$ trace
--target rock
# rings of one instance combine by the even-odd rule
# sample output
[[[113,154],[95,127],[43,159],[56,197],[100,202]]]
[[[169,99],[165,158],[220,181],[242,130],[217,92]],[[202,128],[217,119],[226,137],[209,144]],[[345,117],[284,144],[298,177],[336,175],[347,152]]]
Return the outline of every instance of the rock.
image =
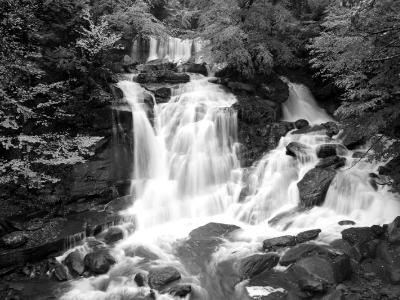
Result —
[[[334,290],[323,297],[322,300],[345,300],[345,298],[342,291],[340,290]]]
[[[176,268],[169,266],[167,267],[160,267],[154,268],[149,271],[149,286],[157,290],[161,290],[162,288],[168,284],[178,280],[182,277],[181,276],[179,272]]]
[[[320,229],[313,229],[315,230],[310,230],[299,233],[296,237],[296,241],[297,243],[301,243],[315,239],[316,239],[321,231]]]
[[[298,283],[301,290],[308,292],[315,293],[322,293],[326,291],[327,289],[327,285],[324,281],[308,277],[304,278],[301,278]]]
[[[308,156],[311,150],[311,148],[304,144],[297,142],[290,142],[286,147],[286,154],[297,158],[299,159],[303,159]]]
[[[395,243],[399,243],[400,241],[400,216],[397,216],[394,221],[388,225],[387,232],[388,230],[388,241],[393,244]]]
[[[239,265],[239,273],[242,279],[250,278],[266,270],[270,270],[277,265],[280,257],[276,254],[270,253],[265,254],[255,254],[244,258],[240,260]]]
[[[316,254],[320,255],[324,255],[328,254],[331,250],[324,246],[318,245],[314,243],[302,243],[304,244],[299,244],[285,252],[281,258],[279,264],[283,266],[287,266],[303,258]]]
[[[331,138],[339,133],[339,128],[337,124],[338,123],[332,122],[328,122],[321,124],[326,130],[326,135]]]
[[[246,92],[251,94],[255,93],[255,89],[254,85],[241,82],[236,82],[230,81],[227,83],[227,87],[234,91]]]
[[[129,248],[124,249],[125,253],[126,256],[135,257],[133,256],[138,256],[146,259],[152,261],[150,260],[155,260],[159,259],[159,256],[151,251],[151,250],[144,246],[139,245],[132,248],[128,247]]]
[[[284,236],[268,239],[264,240],[263,243],[263,249],[266,250],[273,250],[279,247],[283,247],[292,246],[296,245],[296,241],[294,236],[286,235],[288,236]]]
[[[221,82],[221,80],[219,78],[215,77],[210,77],[209,79],[208,77],[208,82],[215,84],[220,84]]]
[[[182,73],[178,73],[168,70],[161,70],[163,71],[158,71],[142,73],[138,74],[137,78],[137,82],[140,83],[159,83],[163,82],[168,83],[175,83],[173,84],[181,83],[185,83],[190,81],[190,77],[188,74]]]
[[[159,59],[145,63],[147,64],[139,65],[136,68],[137,70],[143,72],[148,72],[163,71],[167,70],[176,72],[177,68],[176,64],[167,60]]]
[[[329,156],[331,157],[327,157],[320,160],[316,166],[316,168],[325,168],[330,167],[334,169],[337,169],[342,167],[345,166],[346,162],[346,158],[345,157],[333,156]]]
[[[41,229],[44,225],[44,221],[38,218],[37,218],[30,220],[24,224],[24,229],[27,231],[35,231]]]
[[[354,221],[350,220],[341,220],[343,221],[339,221],[338,224],[342,226],[351,225],[355,225],[356,223]]]
[[[174,83],[172,84],[181,83],[185,83],[190,81],[190,77],[188,74],[182,73],[166,72],[161,78],[161,80],[167,83]]]
[[[17,231],[4,235],[1,239],[1,243],[4,247],[13,249],[16,248],[17,248],[25,244],[28,240],[28,238],[26,234],[22,231]]]
[[[259,86],[257,89],[257,92],[261,97],[266,98],[278,103],[283,103],[288,99],[289,95],[289,88],[287,84],[279,78],[275,77],[277,78],[270,78]]]
[[[86,242],[87,246],[91,248],[93,250],[99,250],[106,249],[106,244],[103,242],[98,240],[94,237],[88,237],[87,239],[86,237]]]
[[[83,275],[85,268],[83,255],[77,250],[76,250],[67,255],[67,256],[63,262],[68,268],[71,274]]]
[[[368,227],[354,227],[343,230],[342,232],[341,232],[343,240],[347,241],[352,245],[360,245],[366,242],[371,241],[375,239],[375,235],[372,229]]]
[[[384,274],[387,280],[393,284],[400,284],[400,245],[395,245],[384,241],[380,243],[377,247],[377,258],[380,263],[379,265],[381,269],[383,267]]]
[[[172,91],[171,93],[171,88],[166,87],[162,87],[155,90],[155,97],[159,98],[168,99],[171,97]]]
[[[346,153],[346,150],[343,145],[337,144],[323,144],[318,146],[316,151],[317,153],[317,157],[321,158],[325,158],[338,155],[338,154],[343,155]]]
[[[303,119],[300,119],[296,121],[295,120],[294,124],[297,129],[301,129],[305,127],[308,127],[309,126],[309,122],[307,120]]]
[[[107,273],[111,266],[116,262],[115,260],[107,250],[100,250],[90,253],[88,253],[84,258],[84,264],[87,269],[93,273],[100,274],[102,274]]]
[[[335,170],[329,169],[314,168],[307,172],[301,180],[297,185],[299,190],[300,198],[300,206],[306,208],[310,208],[317,205],[318,206],[323,204],[325,197],[330,185],[336,174]]]
[[[119,240],[123,239],[124,234],[122,229],[118,227],[110,227],[106,232],[104,236],[104,240],[107,244],[111,244]]]
[[[166,291],[166,292],[174,297],[177,297],[184,298],[193,291],[191,285],[184,284],[186,285],[177,285],[170,288]]]
[[[206,65],[204,64],[200,64],[188,62],[181,65],[181,67],[183,72],[194,73],[202,74],[202,75],[206,76],[208,75],[208,71]]]
[[[322,125],[314,125],[312,126],[307,126],[300,129],[298,129],[292,132],[292,134],[300,134],[315,133],[313,132],[317,133],[321,132],[322,133],[326,133],[326,128]]]
[[[199,239],[201,239],[207,237],[225,237],[240,229],[238,226],[229,224],[217,223],[212,222],[197,228],[193,230],[189,233],[190,238]]]
[[[65,266],[59,263],[57,263],[54,268],[53,273],[54,277],[59,281],[66,281],[69,279],[68,276],[68,272]]]
[[[340,135],[339,137],[342,141],[342,144],[348,148],[348,149],[352,150],[362,145],[367,141],[368,133],[363,126],[359,125],[355,126],[349,126],[345,127],[343,131]]]
[[[142,273],[137,273],[134,278],[134,280],[138,286],[138,287],[142,287],[146,286],[148,280],[146,275]]]
[[[338,250],[347,255],[357,262],[360,262],[362,258],[361,254],[358,248],[353,246],[348,242],[342,239],[339,239],[335,240],[330,244],[333,248]]]

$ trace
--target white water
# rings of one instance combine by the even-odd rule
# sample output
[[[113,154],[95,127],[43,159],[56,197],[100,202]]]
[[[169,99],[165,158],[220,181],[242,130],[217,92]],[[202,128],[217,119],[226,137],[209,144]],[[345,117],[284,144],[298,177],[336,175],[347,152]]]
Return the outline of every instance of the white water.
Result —
[[[350,150],[346,155],[348,164],[339,171],[327,194],[325,203],[306,212],[285,213],[295,209],[299,201],[297,183],[318,161],[314,150],[319,144],[339,142],[320,133],[298,135],[290,134],[282,138],[277,148],[264,156],[252,169],[247,181],[242,181],[242,173],[236,153],[237,145],[237,123],[236,112],[230,108],[236,99],[216,85],[208,83],[205,78],[199,77],[173,91],[173,96],[169,103],[155,105],[155,130],[150,126],[143,101],[143,90],[136,82],[122,81],[119,85],[131,107],[134,121],[135,158],[132,186],[138,196],[132,207],[125,214],[136,216],[138,221],[137,231],[116,245],[111,251],[118,263],[105,275],[95,278],[83,279],[75,282],[72,290],[63,296],[62,300],[120,300],[149,293],[149,288],[138,288],[132,277],[139,272],[146,273],[151,265],[175,266],[182,274],[182,282],[192,284],[193,290],[190,299],[247,299],[240,292],[245,286],[245,282],[238,285],[232,293],[221,298],[221,293],[202,287],[203,274],[191,274],[174,254],[174,246],[177,239],[186,237],[190,230],[212,221],[239,225],[244,229],[234,242],[226,242],[215,254],[207,275],[211,277],[211,281],[219,280],[224,283],[224,276],[220,278],[217,272],[217,263],[229,259],[238,258],[258,252],[263,239],[284,234],[296,234],[301,231],[313,228],[323,229],[318,241],[329,242],[340,235],[340,231],[347,227],[337,225],[339,220],[348,219],[356,221],[359,226],[389,222],[400,213],[399,196],[390,193],[386,187],[380,187],[376,192],[368,182],[368,173],[376,171],[378,165],[362,162],[350,168],[355,161]],[[325,122],[331,119],[324,111],[318,108],[305,86],[292,85],[289,101],[296,102],[294,106],[285,103],[287,112],[292,118],[307,118],[311,121]],[[286,154],[286,145],[293,140],[309,145],[310,151],[300,161]],[[129,257],[125,253],[143,246],[160,257],[150,264],[138,257]],[[246,183],[249,187],[247,197],[239,203],[240,190]],[[281,213],[285,214],[273,226],[267,222]],[[309,110],[293,111],[297,101]],[[170,295],[157,295],[157,299],[173,299]]]
[[[199,40],[181,39],[169,36],[165,38],[158,38],[150,37],[150,49],[149,56],[147,60],[148,61],[159,59],[163,59],[171,61],[177,63],[181,62],[185,62],[192,58],[196,61],[196,55],[201,49],[201,43]]]

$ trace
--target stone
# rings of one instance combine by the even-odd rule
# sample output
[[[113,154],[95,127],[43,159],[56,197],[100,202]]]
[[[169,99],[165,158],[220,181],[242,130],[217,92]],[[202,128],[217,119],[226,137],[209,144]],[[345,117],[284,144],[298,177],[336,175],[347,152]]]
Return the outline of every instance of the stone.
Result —
[[[307,172],[301,180],[297,184],[299,190],[300,200],[300,206],[304,208],[310,208],[316,206],[322,205],[325,199],[325,197],[331,183],[336,175],[336,171],[329,169],[314,168]]]
[[[84,258],[84,262],[85,268],[86,268],[93,273],[98,274],[102,274],[107,273],[111,266],[116,262],[115,260],[107,250],[100,250],[90,253],[88,253]]]
[[[352,245],[359,245],[361,244],[372,240],[375,239],[375,235],[372,229],[368,227],[353,227],[344,230],[340,233],[342,234],[342,239],[347,241]]]
[[[343,131],[338,138],[342,140],[342,144],[348,148],[348,149],[352,150],[362,145],[367,141],[368,133],[365,129],[364,126],[359,125],[357,126],[346,126],[343,130]]]
[[[388,233],[388,241],[391,243],[399,243],[400,241],[400,216],[397,216],[394,221],[388,225],[387,231]]]
[[[317,154],[317,157],[322,158],[326,158],[331,156],[342,155],[346,154],[346,150],[344,146],[340,144],[321,144],[323,145],[319,145],[316,150]]]
[[[315,293],[322,293],[326,291],[327,289],[327,285],[324,281],[308,277],[304,277],[306,278],[301,278],[298,283],[301,290],[308,292]]]
[[[362,257],[362,256],[358,248],[353,246],[348,242],[342,239],[338,239],[333,241],[332,241],[330,245],[335,249],[336,249],[352,258],[353,259],[357,262],[361,261]]]
[[[340,290],[334,290],[323,297],[322,300],[345,300],[345,297],[342,291]]]
[[[106,248],[106,244],[103,242],[98,240],[94,237],[88,237],[87,239],[86,237],[86,242],[87,246],[94,250],[99,250],[104,249]]]
[[[263,241],[263,249],[266,250],[272,250],[279,247],[285,247],[292,246],[296,245],[296,240],[294,236],[286,235],[287,236],[282,236],[274,238],[267,239]]]
[[[180,83],[185,83],[190,81],[190,77],[188,74],[182,73],[177,73],[173,71],[169,70],[162,70],[158,71],[148,72],[143,72],[139,74],[138,73],[137,79],[136,79],[138,83],[161,83],[161,82],[177,84]]]
[[[346,162],[346,158],[345,157],[341,157],[334,155],[336,156],[331,156],[321,159],[320,160],[316,166],[316,168],[326,168],[330,167],[334,169],[337,169],[342,167],[345,166]]]
[[[152,268],[149,272],[149,286],[154,289],[159,290],[168,284],[178,280],[182,277],[179,271],[175,268],[171,266],[166,266],[168,267],[162,267]]]
[[[392,244],[388,242],[384,241],[377,246],[377,250],[376,255],[380,263],[380,267],[383,268],[384,274],[387,280],[393,284],[400,284],[400,245],[396,244]]]
[[[300,119],[296,121],[295,120],[294,124],[296,128],[297,129],[301,129],[309,126],[309,122],[307,120],[303,119]]]
[[[297,142],[290,142],[286,147],[286,153],[287,155],[295,157],[299,159],[302,159],[308,156],[310,156],[309,155],[311,148],[304,144]]]
[[[280,257],[277,254],[269,253],[266,254],[255,254],[244,258],[240,260],[239,265],[239,273],[242,278],[250,278],[266,270],[270,270],[277,265]]]
[[[351,225],[355,225],[356,223],[354,221],[350,220],[341,220],[343,221],[339,221],[338,224],[342,226]]]
[[[221,80],[219,78],[215,77],[209,77],[208,80],[208,82],[215,84],[220,84],[221,82]]]
[[[326,122],[321,124],[326,130],[326,135],[331,138],[336,135],[340,132],[338,124],[334,122]]]
[[[104,236],[104,240],[107,244],[111,244],[123,239],[124,235],[124,233],[122,229],[118,227],[110,227],[106,232]]]
[[[174,297],[177,297],[184,298],[193,291],[191,285],[186,284],[182,285],[184,284],[180,285],[177,285],[170,288],[166,291],[166,292]]]
[[[156,89],[154,93],[155,97],[160,98],[169,99],[171,97],[172,91],[171,93],[171,88],[165,87],[161,87],[161,88]]]
[[[70,278],[68,278],[68,273],[67,268],[63,265],[59,263],[57,263],[54,268],[53,273],[54,277],[59,281],[66,281]]]
[[[181,68],[183,72],[194,73],[202,74],[202,75],[206,76],[208,75],[208,71],[206,66],[205,64],[201,64],[188,62],[183,64],[179,67]]]
[[[134,257],[134,256],[138,256],[151,261],[151,260],[155,260],[159,259],[159,256],[146,247],[141,245],[131,248],[129,247],[125,249],[124,249],[126,257],[127,256]]]
[[[35,231],[41,229],[44,225],[44,221],[42,219],[36,218],[31,220],[30,220],[24,224],[24,229],[27,231]]]
[[[310,230],[299,233],[296,237],[296,241],[297,243],[301,243],[312,240],[316,239],[321,231],[320,229],[313,229],[315,230]]]
[[[234,91],[243,91],[249,93],[255,93],[255,87],[254,85],[241,82],[238,82],[230,81],[227,83],[227,87]]]
[[[12,249],[20,247],[25,244],[28,240],[28,238],[26,234],[22,231],[17,231],[4,235],[1,239],[1,243],[4,247]]]
[[[146,286],[148,280],[146,275],[142,273],[137,273],[134,278],[135,283],[139,286],[137,287],[142,287]]]
[[[189,234],[190,237],[198,239],[206,237],[225,237],[236,231],[240,229],[238,226],[229,224],[217,223],[212,222],[197,228],[191,231]]]
[[[316,243],[304,243],[295,246],[284,253],[279,262],[279,264],[283,266],[287,266],[303,258],[314,255],[314,254],[323,255],[329,254],[331,250],[323,246],[315,244]]]
[[[83,275],[85,269],[84,260],[82,253],[77,250],[76,250],[67,255],[67,256],[63,262],[68,268],[71,274]]]

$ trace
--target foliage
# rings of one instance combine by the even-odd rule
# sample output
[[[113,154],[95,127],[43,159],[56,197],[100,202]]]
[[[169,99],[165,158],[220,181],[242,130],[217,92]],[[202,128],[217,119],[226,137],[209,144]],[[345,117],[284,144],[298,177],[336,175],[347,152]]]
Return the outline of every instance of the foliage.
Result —
[[[342,119],[362,116],[367,113],[376,112],[387,108],[392,109],[393,102],[400,94],[400,30],[400,2],[392,0],[377,1],[365,0],[357,1],[359,5],[348,5],[344,6],[337,2],[331,4],[328,14],[323,24],[323,30],[320,35],[313,40],[309,48],[312,56],[311,63],[316,70],[318,75],[331,80],[344,91],[342,106],[337,110],[336,115]],[[376,116],[387,115],[379,112]],[[398,118],[394,114],[391,118]],[[391,123],[385,119],[385,123]]]

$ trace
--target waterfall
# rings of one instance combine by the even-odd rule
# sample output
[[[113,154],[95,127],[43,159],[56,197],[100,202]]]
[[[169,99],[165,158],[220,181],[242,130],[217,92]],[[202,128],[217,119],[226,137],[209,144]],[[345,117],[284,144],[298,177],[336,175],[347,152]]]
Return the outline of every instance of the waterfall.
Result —
[[[165,38],[160,38],[150,37],[150,46],[149,55],[147,61],[150,61],[158,59],[163,59],[177,63],[181,62],[185,62],[192,58],[193,60],[200,59],[195,56],[201,50],[202,44],[200,40],[196,39],[192,40],[188,39],[181,39],[169,36]]]

